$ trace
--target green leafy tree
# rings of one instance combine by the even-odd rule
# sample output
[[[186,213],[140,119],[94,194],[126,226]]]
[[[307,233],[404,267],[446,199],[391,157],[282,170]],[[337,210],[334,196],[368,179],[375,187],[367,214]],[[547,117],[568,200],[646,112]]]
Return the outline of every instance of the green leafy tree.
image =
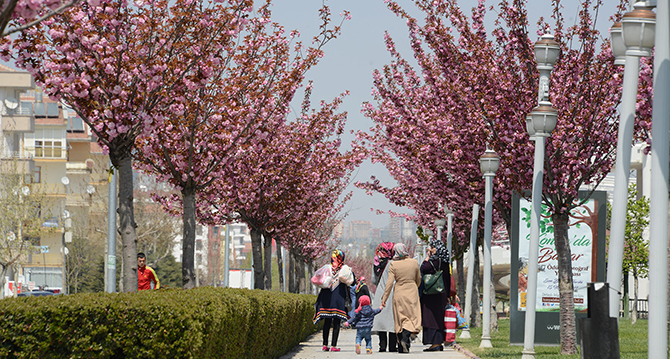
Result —
[[[628,190],[628,207],[626,219],[624,256],[623,261],[623,272],[633,274],[634,282],[634,302],[632,314],[632,323],[635,324],[637,320],[637,307],[639,278],[646,278],[648,274],[648,266],[649,246],[648,242],[643,235],[649,224],[649,199],[645,197],[637,198],[637,191],[634,185],[631,185]]]
[[[43,219],[50,218],[53,210],[52,201],[48,200],[40,187],[27,185],[21,172],[21,163],[15,159],[0,161],[1,176],[0,174],[0,298],[4,298],[5,277],[10,270],[17,270],[20,265],[28,261],[28,257],[31,253],[35,254],[40,253],[38,245],[40,236],[53,231],[51,227],[42,227]]]

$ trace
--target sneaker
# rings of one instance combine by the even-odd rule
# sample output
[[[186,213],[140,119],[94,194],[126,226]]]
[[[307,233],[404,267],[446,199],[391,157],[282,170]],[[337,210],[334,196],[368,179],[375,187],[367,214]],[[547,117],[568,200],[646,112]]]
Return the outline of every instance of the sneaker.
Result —
[[[371,348],[367,348],[366,351],[367,354],[372,354],[372,349]]]
[[[330,348],[325,345],[322,347],[322,351],[330,351]]]
[[[333,347],[329,350],[332,352],[340,352],[340,350],[342,349]]]
[[[361,346],[360,344],[356,344],[355,347],[356,354],[360,354],[361,352]]]

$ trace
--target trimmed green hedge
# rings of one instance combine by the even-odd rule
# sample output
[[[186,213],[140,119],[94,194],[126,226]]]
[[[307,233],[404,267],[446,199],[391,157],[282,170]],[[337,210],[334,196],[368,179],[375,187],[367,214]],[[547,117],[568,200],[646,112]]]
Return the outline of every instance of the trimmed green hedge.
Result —
[[[270,358],[279,357],[319,328],[312,324],[315,296],[256,290],[202,287],[190,290],[166,290],[116,294],[99,293],[62,296],[13,298],[0,301],[0,358]]]

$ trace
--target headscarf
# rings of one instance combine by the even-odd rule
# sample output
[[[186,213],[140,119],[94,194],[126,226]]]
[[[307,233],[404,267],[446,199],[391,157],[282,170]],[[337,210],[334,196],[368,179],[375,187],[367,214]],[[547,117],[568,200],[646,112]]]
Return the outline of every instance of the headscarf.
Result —
[[[435,254],[440,260],[444,262],[448,262],[449,260],[448,251],[445,245],[442,241],[435,239],[434,239],[430,242],[430,246],[436,249],[436,254]]]
[[[345,257],[345,256],[344,252],[338,249],[334,249],[331,255],[331,261],[332,273],[334,277],[337,273],[342,267],[344,263]]]
[[[374,264],[373,268],[374,272],[376,278],[380,278],[387,264],[388,260],[393,257],[393,253],[394,243],[390,242],[383,242],[377,246],[373,263]]]
[[[393,257],[393,260],[397,260],[405,258],[409,256],[409,252],[405,244],[403,243],[396,243],[394,247],[394,251],[395,253]]]
[[[358,279],[358,282],[355,288],[355,292],[358,293],[361,288],[367,284],[365,282],[366,278],[362,276]]]
[[[370,305],[371,302],[369,296],[365,295],[364,295],[360,297],[359,302],[359,306],[355,311],[356,313],[360,312],[361,308],[367,305]]]

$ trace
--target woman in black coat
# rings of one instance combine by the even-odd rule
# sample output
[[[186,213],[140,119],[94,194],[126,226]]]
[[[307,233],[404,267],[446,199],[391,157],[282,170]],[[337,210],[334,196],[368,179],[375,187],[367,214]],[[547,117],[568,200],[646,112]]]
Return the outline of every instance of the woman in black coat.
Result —
[[[441,241],[433,239],[430,244],[431,246],[424,261],[420,267],[422,275],[435,273],[441,269],[445,289],[443,293],[435,294],[422,294],[421,298],[423,337],[423,345],[431,345],[423,351],[442,351],[443,347],[442,343],[445,341],[444,320],[445,308],[449,299],[451,283],[449,256],[446,246]]]

